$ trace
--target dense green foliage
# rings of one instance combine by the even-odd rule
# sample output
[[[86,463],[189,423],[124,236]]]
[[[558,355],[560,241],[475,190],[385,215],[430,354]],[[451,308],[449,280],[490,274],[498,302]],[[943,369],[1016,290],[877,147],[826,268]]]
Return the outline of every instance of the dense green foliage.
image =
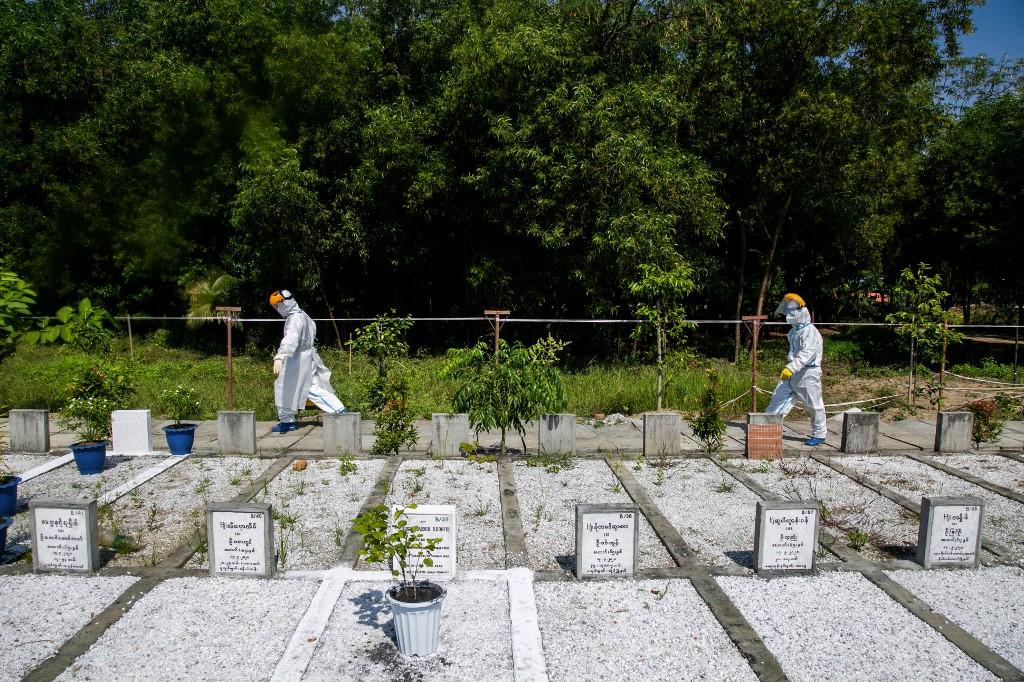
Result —
[[[820,315],[851,312],[862,299],[855,294],[920,259],[944,268],[967,256],[979,264],[955,281],[954,296],[965,301],[975,289],[1019,304],[1022,293],[1011,255],[1020,252],[1022,102],[1019,81],[1009,76],[955,118],[939,95],[975,0],[653,0],[450,0],[275,1],[41,0],[0,4],[0,269],[14,271],[32,285],[46,311],[85,297],[114,313],[183,314],[187,286],[225,274],[236,278],[231,302],[262,314],[268,290],[289,286],[315,316],[373,315],[392,307],[416,314],[474,314],[496,304],[522,314],[628,316],[646,301],[631,286],[652,272],[693,271],[686,311],[721,319],[754,309],[787,287],[808,291]],[[959,255],[946,256],[942,243],[957,244]]]

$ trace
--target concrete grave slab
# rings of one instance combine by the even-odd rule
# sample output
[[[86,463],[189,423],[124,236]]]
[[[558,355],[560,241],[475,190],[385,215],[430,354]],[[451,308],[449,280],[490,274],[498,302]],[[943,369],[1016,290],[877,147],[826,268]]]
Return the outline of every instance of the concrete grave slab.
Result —
[[[13,409],[9,411],[8,434],[8,446],[11,452],[17,454],[30,454],[47,453],[50,449],[50,427],[48,410],[35,410]]]
[[[970,450],[972,445],[972,434],[974,415],[970,412],[938,412],[935,428],[934,450],[938,452],[965,452]]]

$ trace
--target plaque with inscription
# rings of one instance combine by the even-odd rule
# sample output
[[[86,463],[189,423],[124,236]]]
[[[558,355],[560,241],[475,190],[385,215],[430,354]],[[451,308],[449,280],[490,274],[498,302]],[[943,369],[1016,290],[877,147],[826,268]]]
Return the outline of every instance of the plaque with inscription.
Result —
[[[811,573],[815,570],[818,541],[818,506],[807,502],[757,501],[755,516],[755,531],[754,564],[756,573],[773,573],[788,574]]]
[[[615,578],[630,578],[635,574],[638,556],[639,508],[635,505],[611,504],[577,504],[576,509],[576,579]]]
[[[33,570],[40,571],[87,573],[96,570],[99,566],[97,502],[93,501],[43,498],[30,501],[30,524],[32,532],[32,548]]]
[[[253,577],[269,577],[273,575],[276,565],[274,554],[272,507],[269,503],[234,504],[230,503],[215,503],[207,505],[207,518],[209,569],[211,576]]]
[[[391,510],[391,519],[398,508],[404,508],[404,516],[410,527],[416,526],[424,539],[441,539],[435,550],[429,555],[434,566],[420,566],[417,572],[417,579],[426,578],[437,580],[455,578],[457,567],[457,520],[455,505],[418,505],[414,508],[392,505]],[[407,561],[408,565],[413,565],[414,558],[410,557]]]
[[[979,562],[982,525],[984,512],[984,501],[979,497],[922,497],[916,561],[926,568],[944,567],[976,568]]]

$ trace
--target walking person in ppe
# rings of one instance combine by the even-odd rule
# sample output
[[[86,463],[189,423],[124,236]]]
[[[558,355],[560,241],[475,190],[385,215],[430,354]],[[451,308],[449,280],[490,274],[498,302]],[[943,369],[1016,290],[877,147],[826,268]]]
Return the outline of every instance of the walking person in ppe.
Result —
[[[783,316],[792,327],[788,334],[789,348],[787,363],[781,372],[779,381],[766,410],[769,414],[787,415],[797,401],[811,416],[811,437],[804,441],[805,446],[815,446],[823,443],[826,435],[826,418],[822,394],[821,378],[822,374],[823,342],[821,335],[811,322],[810,315],[803,299],[798,294],[786,293],[775,312],[776,315]]]
[[[297,429],[296,413],[310,401],[323,411],[330,413],[342,413],[346,411],[330,383],[331,372],[324,364],[315,348],[316,323],[299,307],[289,290],[279,290],[270,294],[269,303],[285,319],[284,334],[273,362],[273,370],[276,377],[274,385],[275,403],[278,411],[279,423],[270,429],[275,433],[286,433]]]

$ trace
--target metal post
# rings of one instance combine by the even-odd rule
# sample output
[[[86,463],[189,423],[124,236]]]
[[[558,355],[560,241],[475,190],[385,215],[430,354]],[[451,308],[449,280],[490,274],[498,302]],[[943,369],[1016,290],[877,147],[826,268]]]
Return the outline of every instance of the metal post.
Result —
[[[941,411],[943,404],[944,382],[944,378],[947,356],[948,334],[948,323],[943,322],[943,342],[939,376],[939,382],[938,401],[937,406]]]
[[[133,340],[131,322],[131,318],[129,314],[126,317],[127,322],[127,326],[129,345],[130,356],[131,364],[134,365],[135,361],[133,347]]]
[[[752,355],[751,359],[752,369],[751,400],[751,412],[757,412],[757,357],[759,334],[759,329],[763,321],[768,319],[768,315],[761,315],[757,316],[742,316],[740,320],[753,322],[752,333]]]
[[[1021,321],[1021,305],[1016,306],[1017,317],[1015,329],[1014,354],[1013,373],[1013,383],[1017,383],[1018,379],[1018,360],[1019,336]]]
[[[241,307],[219,306],[214,308],[215,312],[224,313],[223,318],[227,326],[227,410],[234,410],[233,393],[233,355],[232,332],[233,323],[235,318],[241,311]]]
[[[501,320],[502,316],[506,317],[510,314],[510,310],[493,310],[489,309],[484,311],[485,316],[494,318],[492,325],[494,332],[494,348],[495,364],[499,365],[499,347]]]

